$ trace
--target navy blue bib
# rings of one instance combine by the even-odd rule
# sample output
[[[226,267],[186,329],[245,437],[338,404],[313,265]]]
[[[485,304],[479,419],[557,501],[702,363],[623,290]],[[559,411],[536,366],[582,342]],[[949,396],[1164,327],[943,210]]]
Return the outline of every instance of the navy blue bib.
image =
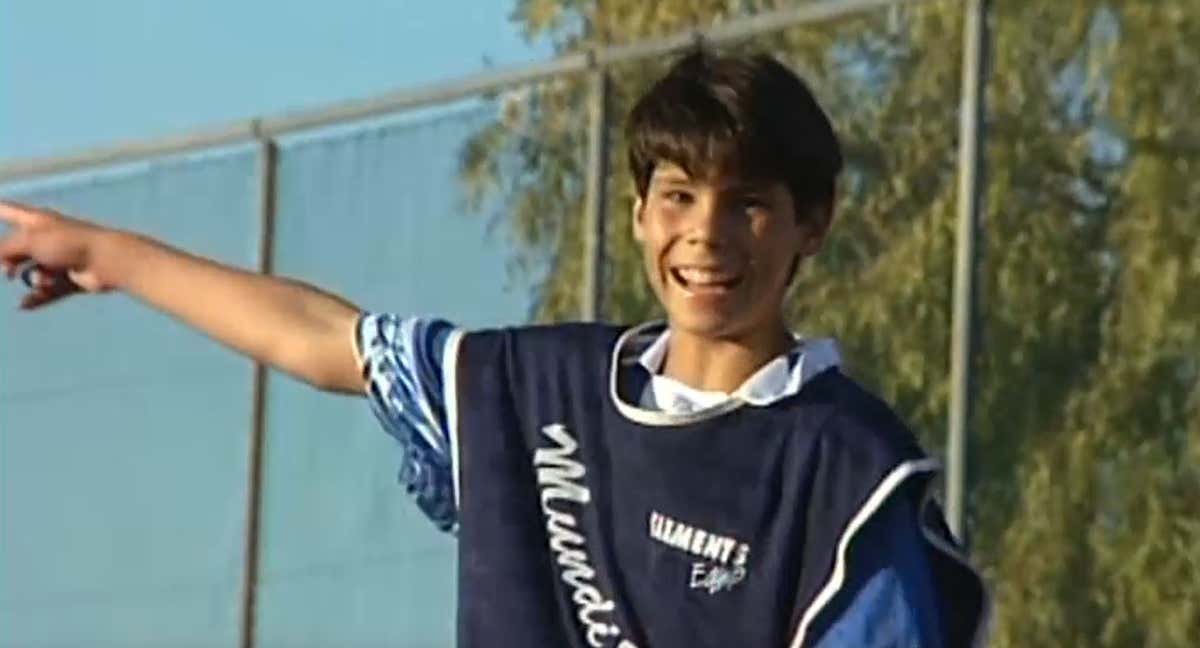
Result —
[[[839,565],[852,534],[888,496],[922,497],[933,465],[888,408],[834,369],[812,378],[798,394],[767,407],[740,407],[683,423],[655,424],[635,420],[618,401],[637,402],[639,383],[617,383],[614,351],[623,329],[598,325],[575,324],[471,333],[462,338],[457,356],[455,441],[459,459],[459,646],[598,647],[803,646],[838,584]],[[968,645],[986,605],[979,579],[958,557],[934,507],[926,507],[935,579],[942,592],[946,646]]]

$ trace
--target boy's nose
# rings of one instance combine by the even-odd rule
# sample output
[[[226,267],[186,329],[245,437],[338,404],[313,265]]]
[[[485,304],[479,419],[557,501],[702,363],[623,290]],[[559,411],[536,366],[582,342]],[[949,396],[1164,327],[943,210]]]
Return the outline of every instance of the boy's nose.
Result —
[[[725,244],[732,234],[732,229],[736,221],[735,215],[730,206],[719,201],[703,202],[697,205],[686,237],[687,242],[691,244],[719,247]]]

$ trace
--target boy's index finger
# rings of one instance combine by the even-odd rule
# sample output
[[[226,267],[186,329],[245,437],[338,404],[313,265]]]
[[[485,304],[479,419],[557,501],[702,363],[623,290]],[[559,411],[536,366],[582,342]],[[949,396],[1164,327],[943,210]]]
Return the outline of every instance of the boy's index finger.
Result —
[[[33,207],[10,201],[4,200],[0,200],[0,220],[12,225],[23,226],[33,225],[39,215],[38,211]]]

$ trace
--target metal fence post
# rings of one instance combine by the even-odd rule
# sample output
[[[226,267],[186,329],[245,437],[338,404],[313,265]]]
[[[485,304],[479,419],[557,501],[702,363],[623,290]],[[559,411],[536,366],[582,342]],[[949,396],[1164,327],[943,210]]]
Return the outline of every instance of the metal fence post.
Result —
[[[608,127],[610,95],[610,81],[607,69],[598,66],[589,73],[590,105],[588,144],[588,160],[584,220],[584,242],[585,246],[584,287],[581,306],[581,318],[588,321],[595,321],[603,318],[606,215],[609,146]]]
[[[968,541],[966,529],[968,449],[968,427],[971,417],[974,386],[974,360],[977,343],[977,288],[979,259],[979,225],[983,202],[983,156],[984,76],[987,53],[987,21],[991,0],[967,0],[965,8],[963,46],[962,91],[960,114],[958,185],[958,223],[954,279],[950,390],[947,448],[947,519],[952,532],[964,543]]]
[[[240,648],[252,648],[255,644],[255,630],[261,521],[263,458],[264,453],[267,367],[261,363],[255,363],[253,370],[251,430],[247,476],[246,525],[245,533],[240,634]],[[274,234],[277,199],[277,186],[278,148],[272,137],[259,135],[259,228],[258,271],[269,275],[273,270]]]

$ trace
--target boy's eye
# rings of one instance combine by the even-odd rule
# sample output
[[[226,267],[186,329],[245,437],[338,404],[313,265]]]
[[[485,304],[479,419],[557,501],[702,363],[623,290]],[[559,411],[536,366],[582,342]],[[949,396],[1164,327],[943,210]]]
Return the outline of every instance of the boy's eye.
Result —
[[[662,194],[664,199],[668,202],[673,204],[684,205],[691,204],[693,196],[689,192],[678,190],[668,190]]]
[[[764,210],[768,208],[767,202],[759,196],[748,196],[742,199],[742,206],[743,210],[747,211]]]

